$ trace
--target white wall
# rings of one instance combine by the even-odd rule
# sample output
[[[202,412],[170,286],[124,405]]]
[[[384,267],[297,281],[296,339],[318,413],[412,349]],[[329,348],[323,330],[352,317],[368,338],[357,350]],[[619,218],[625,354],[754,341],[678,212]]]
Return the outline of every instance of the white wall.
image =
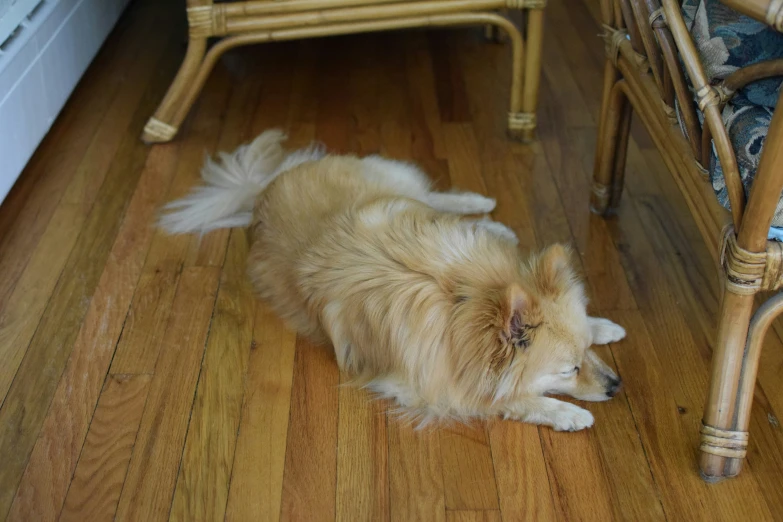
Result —
[[[129,0],[44,0],[17,32],[0,50],[0,202],[3,200],[46,133],[84,72],[113,27]]]

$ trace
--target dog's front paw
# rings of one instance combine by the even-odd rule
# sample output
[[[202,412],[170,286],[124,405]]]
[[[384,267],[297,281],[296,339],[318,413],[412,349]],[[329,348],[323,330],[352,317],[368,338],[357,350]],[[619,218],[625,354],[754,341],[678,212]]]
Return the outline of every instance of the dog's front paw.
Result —
[[[590,412],[582,408],[566,402],[562,402],[555,411],[552,412],[552,428],[556,431],[578,431],[590,427],[594,424],[594,417]]]
[[[621,326],[605,318],[593,318],[589,318],[592,336],[592,344],[602,345],[615,342],[623,339],[626,335],[625,329]]]

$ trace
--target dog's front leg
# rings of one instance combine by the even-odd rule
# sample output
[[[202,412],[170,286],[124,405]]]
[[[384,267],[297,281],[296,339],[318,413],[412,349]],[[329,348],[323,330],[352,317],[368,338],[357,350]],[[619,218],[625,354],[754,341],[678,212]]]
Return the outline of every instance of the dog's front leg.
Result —
[[[593,425],[594,419],[590,412],[573,404],[548,397],[524,397],[503,408],[502,415],[507,419],[512,419],[528,423],[551,426],[555,431],[578,431]]]

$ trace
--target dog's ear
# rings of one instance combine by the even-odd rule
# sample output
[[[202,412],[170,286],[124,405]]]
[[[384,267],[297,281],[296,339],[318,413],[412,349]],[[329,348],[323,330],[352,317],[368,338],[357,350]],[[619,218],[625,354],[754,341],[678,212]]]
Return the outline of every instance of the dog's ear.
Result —
[[[503,337],[508,343],[516,348],[527,348],[530,341],[530,325],[525,322],[525,317],[534,303],[530,294],[517,284],[511,284],[506,291],[503,309],[504,328]]]
[[[543,294],[556,294],[565,292],[571,288],[577,281],[576,275],[571,265],[572,259],[572,255],[570,249],[560,244],[554,244],[546,249],[538,260],[537,273],[537,283]]]

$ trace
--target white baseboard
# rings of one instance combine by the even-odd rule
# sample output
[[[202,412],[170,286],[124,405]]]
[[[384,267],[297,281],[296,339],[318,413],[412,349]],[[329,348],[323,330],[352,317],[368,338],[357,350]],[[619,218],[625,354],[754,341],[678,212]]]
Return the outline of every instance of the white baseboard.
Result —
[[[4,199],[45,135],[81,77],[115,24],[129,0],[44,0],[32,15],[23,21],[15,36],[6,42],[0,51],[0,203]]]

